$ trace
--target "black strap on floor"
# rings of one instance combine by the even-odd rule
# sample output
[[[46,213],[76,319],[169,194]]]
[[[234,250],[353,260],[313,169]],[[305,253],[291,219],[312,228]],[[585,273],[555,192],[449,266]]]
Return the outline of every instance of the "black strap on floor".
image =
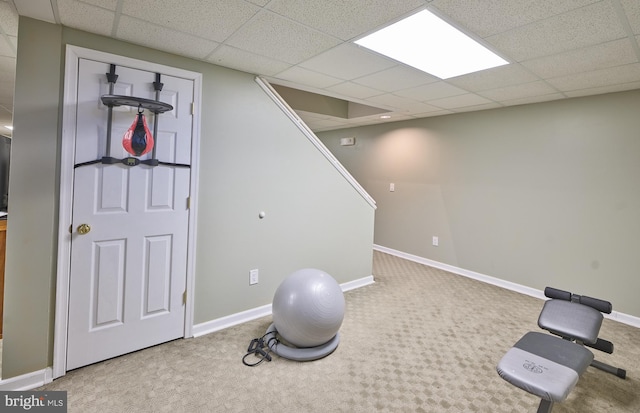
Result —
[[[247,366],[252,367],[256,366],[262,363],[265,359],[270,362],[272,359],[270,355],[271,351],[269,347],[265,342],[266,334],[259,338],[254,338],[250,343],[246,354],[242,359],[243,364]],[[247,357],[252,354],[259,358],[258,362],[252,363],[247,362]]]

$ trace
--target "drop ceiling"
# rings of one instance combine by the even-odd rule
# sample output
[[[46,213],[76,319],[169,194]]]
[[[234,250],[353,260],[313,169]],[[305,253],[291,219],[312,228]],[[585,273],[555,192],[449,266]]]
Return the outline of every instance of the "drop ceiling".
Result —
[[[310,110],[313,105],[298,105],[297,113],[315,131],[426,117],[636,89],[640,89],[640,1],[636,0],[345,0],[210,0],[1,0],[0,8],[0,123],[11,113],[18,14],[90,32],[259,75],[276,85],[333,98],[337,100],[380,109],[392,116],[383,120],[375,109],[355,117]],[[426,7],[471,36],[482,42],[511,63],[505,66],[443,80],[398,63],[353,44],[354,40]]]

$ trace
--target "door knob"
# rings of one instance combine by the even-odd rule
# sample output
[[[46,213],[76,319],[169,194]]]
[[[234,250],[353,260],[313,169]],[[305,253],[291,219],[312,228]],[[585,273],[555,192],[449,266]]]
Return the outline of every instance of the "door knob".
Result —
[[[80,235],[84,235],[90,232],[91,228],[88,224],[82,224],[78,226],[77,230]]]

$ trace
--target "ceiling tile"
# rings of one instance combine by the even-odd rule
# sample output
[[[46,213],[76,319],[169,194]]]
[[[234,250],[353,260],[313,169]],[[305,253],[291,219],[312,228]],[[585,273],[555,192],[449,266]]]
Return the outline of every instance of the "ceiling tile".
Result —
[[[20,15],[47,22],[54,24],[59,24],[59,21],[56,21],[56,15],[54,14],[53,5],[51,0],[11,0]],[[4,1],[9,2],[9,0]]]
[[[262,7],[266,6],[271,0],[246,0],[251,3],[259,6]]]
[[[468,93],[466,91],[443,81],[436,82],[395,92],[396,95],[413,99],[419,101],[426,101]]]
[[[538,79],[535,75],[517,63],[510,64],[501,66],[457,77],[448,79],[447,82],[469,91],[475,92],[485,90],[522,83],[524,82],[528,83]]]
[[[411,111],[411,113],[426,112],[432,111],[441,109],[418,101],[393,94],[385,94],[383,95],[375,96],[367,100],[372,103],[372,105],[403,112]]]
[[[570,51],[554,55],[539,58],[522,62],[522,65],[528,68],[533,72],[543,78],[558,77],[578,73],[596,70],[614,66],[619,66],[635,62],[638,60],[631,42],[628,38],[622,39]]]
[[[386,93],[388,94],[379,95],[368,99],[368,101],[372,103],[372,105],[379,107],[384,108],[391,110],[395,110],[401,106],[406,106],[412,103],[418,103],[409,99],[400,97],[390,93]]]
[[[441,110],[441,108],[422,102],[414,102],[407,100],[399,100],[395,105],[397,112],[403,112],[407,114],[424,113],[436,111]]]
[[[123,40],[172,53],[197,59],[203,59],[219,44],[212,41],[196,37],[169,29],[161,27],[123,15],[120,19],[117,32],[116,37]],[[144,35],[147,33],[154,33],[154,36]]]
[[[435,7],[453,20],[482,38],[500,33],[541,20],[596,2],[601,0],[538,0],[534,1],[522,0],[434,0],[429,4]]]
[[[624,91],[640,89],[640,81],[634,82],[607,86],[597,87],[566,92],[563,94],[569,97],[575,97],[595,95],[599,94],[620,92]]]
[[[449,109],[456,109],[469,106],[475,106],[489,104],[494,103],[483,97],[473,94],[467,94],[449,97],[446,98],[433,100],[428,102],[429,103],[440,108]]]
[[[108,9],[112,11],[116,11],[118,2],[118,0],[80,0],[78,1],[96,6],[103,8]]]
[[[111,36],[115,16],[114,12],[108,10],[83,3],[73,0],[57,0],[57,4],[61,23],[66,26],[106,36]]]
[[[400,90],[435,82],[439,80],[438,78],[408,66],[398,64],[390,68],[368,75],[354,79],[356,83],[387,92],[393,92]]]
[[[291,66],[286,63],[282,62],[225,45],[220,45],[211,55],[207,57],[207,61],[219,65],[251,73],[260,74],[267,76],[273,75],[286,69]]]
[[[424,0],[374,0],[322,1],[278,0],[274,0],[267,6],[270,10],[343,40],[349,40],[371,30],[414,11],[418,8],[424,8]]]
[[[385,92],[379,90],[351,82],[342,82],[342,83],[332,86],[326,88],[326,90],[340,94],[349,97],[359,99],[363,99],[382,94]]]
[[[633,31],[634,35],[640,35],[640,2],[637,0],[620,0],[621,4]]]
[[[16,56],[16,50],[17,50],[15,41],[16,37],[4,36],[0,36],[0,56],[3,56],[15,58]]]
[[[564,52],[572,49],[579,48],[623,38],[626,34],[610,1],[603,1],[597,3],[505,32],[486,38],[498,51],[502,52],[519,62],[543,56]]]
[[[543,81],[536,81],[528,83],[509,86],[488,90],[479,93],[480,95],[492,100],[501,102],[504,101],[518,98],[554,94],[558,91]]]
[[[276,84],[393,110],[395,120],[475,110],[640,88],[640,0],[349,0],[302,1],[290,0],[0,0],[0,35],[7,44],[0,44],[0,89],[0,102],[12,102],[4,87],[15,80],[15,57],[9,52],[16,49],[17,15],[14,5],[26,16],[84,30],[262,76]],[[511,62],[507,65],[453,78],[442,80],[355,45],[352,40],[424,8],[428,8],[488,44]],[[313,119],[327,129],[385,122],[376,117],[354,120]],[[4,62],[1,54],[10,54]]]
[[[483,110],[494,109],[503,107],[503,106],[497,103],[492,102],[490,103],[481,104],[477,105],[459,106],[457,106],[451,110],[455,113],[470,112]]]
[[[350,80],[371,74],[391,67],[397,64],[393,61],[368,51],[368,50],[351,43],[346,43],[329,50],[300,64],[300,66],[345,80]]]
[[[534,96],[526,97],[507,100],[501,102],[502,104],[511,106],[512,105],[517,105],[537,103],[549,101],[562,99],[566,97],[565,94],[559,93],[551,93],[553,94]]]
[[[7,75],[11,80],[14,80],[16,68],[16,59],[12,57],[0,56],[0,73]]]
[[[5,34],[12,36],[17,36],[18,26],[18,17],[12,6],[7,2],[0,2],[0,22],[2,22],[1,31]]]
[[[418,113],[413,115],[414,118],[418,118],[431,117],[455,113],[454,111],[443,109],[437,109],[439,110],[429,111],[431,112]]]
[[[154,24],[218,42],[224,41],[257,13],[261,9],[256,5],[240,0],[220,0],[204,2],[200,0],[182,0],[178,1],[172,0],[137,0],[133,1],[123,1],[122,12],[123,14],[154,23]]]
[[[546,80],[560,91],[574,91],[582,89],[590,89],[598,87],[602,87],[611,86],[640,81],[640,63],[637,63],[628,65],[577,74],[574,74]]]
[[[270,12],[261,12],[248,24],[244,26],[228,40],[227,44],[238,48],[286,62],[296,64],[339,44],[338,39],[323,34],[285,18]]]
[[[325,74],[306,69],[298,66],[294,66],[276,75],[274,79],[280,79],[303,85],[309,86],[322,89],[342,82],[342,80],[334,77],[325,75]]]

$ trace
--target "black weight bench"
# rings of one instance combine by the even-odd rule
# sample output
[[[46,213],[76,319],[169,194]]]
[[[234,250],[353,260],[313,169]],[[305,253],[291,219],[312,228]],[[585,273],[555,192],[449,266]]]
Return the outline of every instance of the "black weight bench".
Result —
[[[498,364],[497,371],[502,378],[519,388],[542,398],[537,413],[550,413],[554,403],[564,401],[575,386],[579,378],[589,365],[625,379],[626,371],[595,360],[592,353],[585,346],[609,353],[613,353],[613,346],[611,342],[598,337],[603,319],[603,313],[609,314],[613,309],[610,302],[585,296],[581,296],[565,291],[547,287],[544,295],[549,298],[545,303],[538,319],[538,325],[554,335],[537,332],[530,332],[524,335],[505,355]]]

